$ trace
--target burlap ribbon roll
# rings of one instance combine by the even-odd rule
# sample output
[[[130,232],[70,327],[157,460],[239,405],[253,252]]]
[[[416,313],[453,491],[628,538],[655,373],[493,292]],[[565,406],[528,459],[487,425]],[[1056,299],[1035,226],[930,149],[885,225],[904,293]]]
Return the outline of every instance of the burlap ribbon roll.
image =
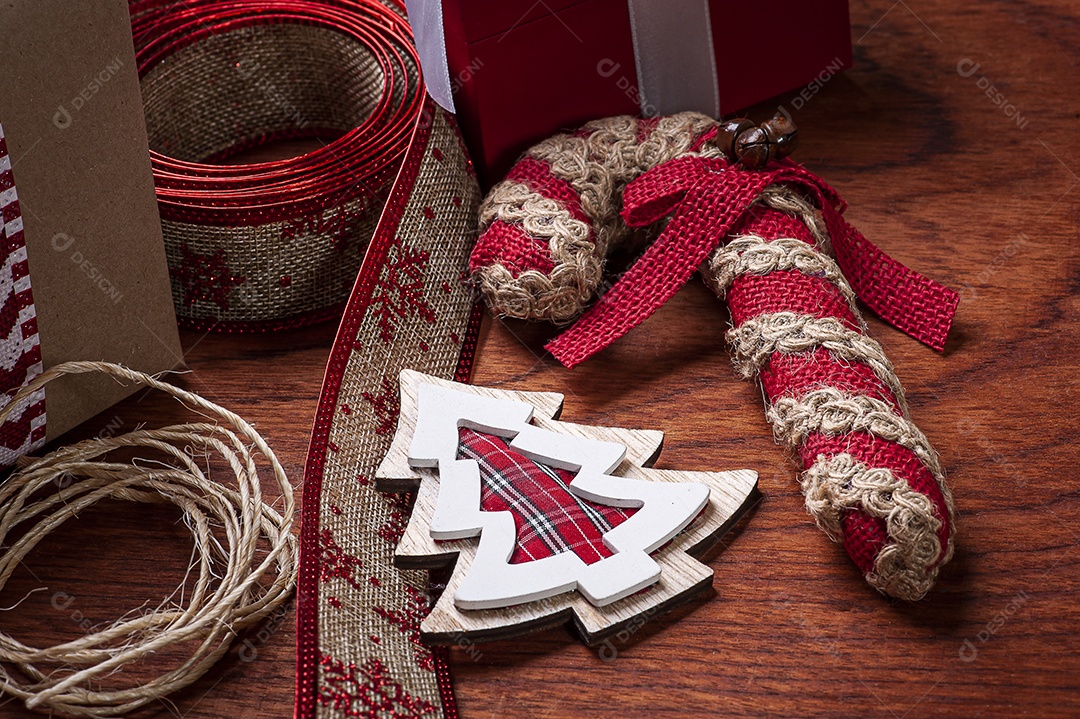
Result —
[[[403,15],[377,0],[196,0],[178,4],[165,0],[139,0],[130,6],[153,166],[177,314],[186,326],[229,331],[258,331],[298,325],[335,316],[348,296],[393,180],[399,168],[424,98],[412,36]],[[283,138],[316,138],[321,148],[290,159],[235,165],[226,164],[235,153]]]

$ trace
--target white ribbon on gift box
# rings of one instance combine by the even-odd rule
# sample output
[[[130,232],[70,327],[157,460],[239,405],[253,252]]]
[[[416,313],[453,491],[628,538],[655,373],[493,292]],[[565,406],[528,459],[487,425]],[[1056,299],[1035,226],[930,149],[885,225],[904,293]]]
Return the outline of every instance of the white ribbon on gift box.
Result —
[[[665,115],[693,110],[718,118],[720,114],[720,98],[708,0],[628,0],[641,112],[643,116]],[[405,0],[419,54],[428,92],[439,105],[456,113],[445,44],[442,0]]]

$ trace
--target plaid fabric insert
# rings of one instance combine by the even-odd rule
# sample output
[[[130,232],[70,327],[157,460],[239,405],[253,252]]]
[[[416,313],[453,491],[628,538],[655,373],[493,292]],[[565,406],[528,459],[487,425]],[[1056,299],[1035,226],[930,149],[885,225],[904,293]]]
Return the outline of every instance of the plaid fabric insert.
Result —
[[[478,463],[482,482],[481,505],[483,511],[509,511],[514,515],[517,534],[517,545],[509,563],[524,563],[568,551],[574,552],[587,564],[595,563],[612,554],[603,543],[602,535],[632,516],[636,509],[624,509],[586,502],[570,492],[568,487],[574,476],[571,472],[539,464],[512,450],[502,438],[461,427],[459,431],[458,459],[471,459]]]

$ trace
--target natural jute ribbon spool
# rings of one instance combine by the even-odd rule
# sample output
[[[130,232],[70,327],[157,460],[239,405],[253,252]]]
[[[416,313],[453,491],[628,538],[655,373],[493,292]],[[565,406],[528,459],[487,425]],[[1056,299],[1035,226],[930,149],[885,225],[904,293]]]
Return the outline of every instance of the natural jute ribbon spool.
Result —
[[[154,177],[177,315],[184,326],[230,332],[270,331],[340,317],[425,99],[415,47],[400,2],[371,0],[136,0],[131,3],[132,25]],[[237,164],[227,161],[238,153],[285,139],[312,140],[315,149],[294,157]]]
[[[214,403],[145,374],[106,362],[67,362],[49,369],[22,388],[0,413],[0,423],[27,395],[63,375],[102,373],[117,379],[165,392],[209,420],[154,429],[139,429],[121,436],[85,440],[38,458],[28,456],[0,487],[0,591],[20,563],[53,530],[105,498],[141,503],[172,503],[181,510],[194,539],[193,565],[199,572],[192,586],[180,588],[153,611],[122,617],[105,628],[69,642],[41,648],[27,646],[0,630],[0,691],[23,700],[29,709],[83,717],[114,717],[134,710],[194,682],[227,652],[237,632],[266,618],[284,603],[296,585],[297,549],[291,530],[294,511],[293,489],[271,448],[246,420]],[[149,681],[130,687],[105,689],[101,682],[116,671],[180,643],[195,645],[185,660]],[[257,460],[269,466],[284,503],[280,513],[263,501]],[[210,477],[204,468],[213,455],[234,474],[235,490]],[[124,462],[106,456],[117,450],[136,451],[138,459]]]

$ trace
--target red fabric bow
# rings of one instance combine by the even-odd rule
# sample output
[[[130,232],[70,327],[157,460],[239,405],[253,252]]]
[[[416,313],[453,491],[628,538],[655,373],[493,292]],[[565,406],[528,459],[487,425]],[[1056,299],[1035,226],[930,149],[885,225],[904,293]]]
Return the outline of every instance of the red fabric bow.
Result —
[[[603,349],[642,322],[667,301],[722,242],[766,187],[779,182],[814,198],[823,215],[837,263],[860,300],[885,321],[935,350],[942,351],[959,301],[959,294],[890,258],[842,218],[845,203],[829,185],[805,168],[786,160],[762,170],[747,171],[720,159],[685,157],[666,162],[641,175],[625,188],[623,218],[630,227],[649,225],[672,213],[671,220],[656,240],[614,286],[569,329],[545,346],[562,364],[571,368]]]

